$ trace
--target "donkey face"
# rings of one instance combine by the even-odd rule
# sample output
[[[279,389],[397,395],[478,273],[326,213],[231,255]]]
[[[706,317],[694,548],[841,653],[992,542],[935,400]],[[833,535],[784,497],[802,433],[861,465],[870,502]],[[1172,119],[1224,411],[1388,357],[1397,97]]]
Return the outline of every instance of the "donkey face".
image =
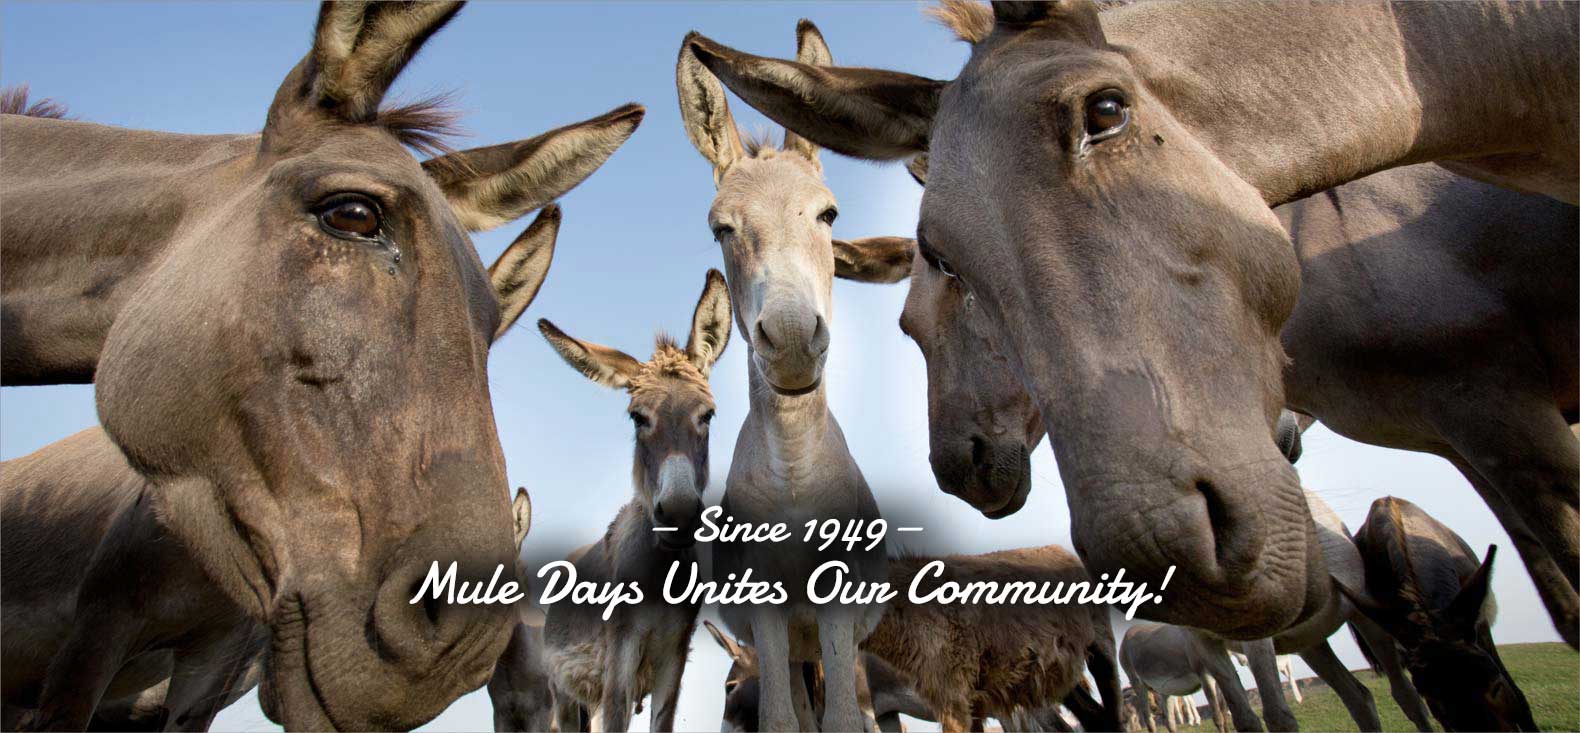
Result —
[[[807,393],[819,386],[830,340],[829,327],[834,269],[831,230],[838,212],[832,192],[824,184],[816,147],[788,132],[782,149],[742,144],[721,85],[683,44],[677,65],[677,87],[687,135],[713,167],[718,192],[709,212],[709,225],[722,249],[739,326],[749,339],[753,372],[778,394],[793,395]],[[798,28],[799,57],[809,63],[828,63],[828,50],[816,28],[804,20]]]
[[[691,547],[702,510],[702,497],[708,482],[708,439],[714,404],[706,377],[728,342],[730,327],[729,294],[722,273],[711,269],[694,314],[690,337],[683,351],[661,335],[652,358],[643,363],[621,351],[571,338],[547,320],[539,320],[539,330],[566,362],[595,382],[630,393],[628,411],[635,430],[636,444],[633,466],[635,495],[654,527],[673,527],[676,531],[656,532],[657,542],[670,550]]]
[[[255,145],[243,141],[192,190],[167,256],[111,328],[97,372],[100,419],[136,468],[159,486],[160,512],[221,586],[270,625],[273,639],[264,674],[271,707],[293,729],[386,729],[418,726],[485,679],[514,619],[508,608],[409,603],[432,563],[458,562],[458,580],[483,580],[512,557],[502,456],[492,415],[486,372],[489,344],[530,300],[547,268],[559,212],[548,209],[489,273],[477,258],[466,230],[513,219],[569,189],[605,159],[641,118],[635,108],[521,143],[453,154],[421,165],[402,144],[432,143],[441,118],[422,107],[380,111],[382,95],[404,64],[458,9],[454,4],[330,3],[322,7],[313,49],[284,80]]]
[[[1282,401],[1280,327],[1295,304],[1299,270],[1287,237],[1254,188],[1235,176],[1171,115],[1124,53],[1108,46],[1091,3],[996,3],[996,25],[976,3],[949,3],[976,19],[972,56],[958,78],[948,83],[877,70],[822,68],[751,56],[698,37],[688,47],[733,90],[775,120],[839,152],[884,160],[928,152],[931,168],[917,236],[927,263],[954,273],[1003,335],[1007,354],[1041,411],[1070,498],[1075,543],[1093,572],[1128,571],[1154,581],[1173,565],[1194,591],[1155,610],[1160,617],[1247,639],[1286,627],[1328,593],[1321,558],[1307,536],[1304,500],[1294,473],[1273,444],[1272,431]]]

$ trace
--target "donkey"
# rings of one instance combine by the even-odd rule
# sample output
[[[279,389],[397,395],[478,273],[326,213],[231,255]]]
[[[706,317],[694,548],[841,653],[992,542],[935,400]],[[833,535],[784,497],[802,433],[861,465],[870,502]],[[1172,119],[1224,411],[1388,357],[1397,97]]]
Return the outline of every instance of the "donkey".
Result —
[[[1442,159],[1459,173],[1574,204],[1580,200],[1580,7],[1565,5],[1330,3],[1140,3],[1099,14],[1090,0],[946,4],[972,54],[956,80],[942,81],[883,70],[821,67],[746,54],[697,35],[687,43],[693,55],[744,100],[805,138],[848,155],[885,161],[928,152],[930,175],[917,229],[925,258],[973,293],[1006,341],[1008,359],[1035,398],[1071,497],[1075,544],[1093,572],[1128,571],[1154,583],[1173,565],[1184,592],[1147,611],[1158,620],[1187,624],[1238,639],[1262,638],[1318,611],[1330,591],[1328,575],[1307,532],[1299,482],[1272,442],[1287,361],[1278,333],[1295,305],[1302,275],[1286,232],[1268,209],[1391,167]],[[1580,471],[1544,468],[1488,480],[1527,534],[1561,572],[1545,572],[1556,622],[1573,641],[1580,556]],[[1574,444],[1563,423],[1574,421],[1580,392],[1558,379],[1535,391],[1490,390],[1470,402],[1505,419],[1469,421],[1478,426],[1520,424],[1550,466],[1574,468]],[[1573,255],[1547,251],[1549,267],[1572,268]]]
[[[86,123],[11,115],[0,116],[0,194],[8,209],[0,249],[1,382],[11,385],[94,381],[100,422],[135,470],[150,481],[155,510],[232,600],[269,628],[262,687],[291,729],[416,727],[486,680],[514,625],[509,609],[495,605],[426,607],[405,602],[432,562],[458,562],[457,580],[486,583],[494,568],[511,560],[505,473],[488,391],[486,354],[504,319],[467,233],[518,218],[569,190],[599,166],[636,129],[644,110],[634,105],[527,140],[417,160],[406,145],[433,150],[451,118],[431,105],[385,107],[384,95],[409,58],[459,10],[455,3],[324,3],[310,49],[280,84],[259,134],[195,136],[119,129]]]
[[[865,527],[880,518],[877,504],[827,404],[823,370],[829,344],[833,276],[843,268],[836,253],[845,244],[832,239],[832,225],[838,213],[832,193],[823,182],[817,147],[789,132],[780,148],[742,142],[719,81],[696,60],[689,36],[681,46],[676,73],[681,113],[689,139],[712,167],[717,193],[709,213],[709,225],[723,252],[736,321],[747,339],[751,409],[739,433],[721,507],[725,516],[742,523],[797,526],[808,520],[858,522]],[[761,730],[811,729],[817,722],[796,718],[797,662],[824,661],[828,702],[821,725],[826,730],[858,730],[864,727],[858,699],[857,646],[883,613],[875,604],[810,604],[805,588],[813,568],[836,559],[845,563],[844,581],[852,585],[882,583],[888,578],[883,542],[843,554],[811,552],[812,547],[786,549],[775,543],[714,543],[714,579],[722,583],[751,574],[755,580],[780,583],[791,595],[783,605],[731,605],[720,610],[730,631],[755,646],[764,661]],[[816,27],[804,20],[797,26],[798,58],[813,64],[831,64],[831,54]]]
[[[615,349],[574,339],[544,319],[537,324],[546,339],[567,363],[596,383],[630,393],[628,413],[636,433],[633,500],[621,509],[600,541],[574,561],[578,580],[597,583],[635,583],[650,589],[662,588],[669,573],[695,571],[694,531],[700,526],[703,494],[707,487],[709,425],[715,410],[707,375],[727,346],[731,325],[730,295],[722,273],[711,269],[693,315],[690,335],[683,350],[661,335],[650,360],[643,362]],[[626,731],[633,710],[650,692],[654,697],[652,729],[672,731],[680,685],[700,604],[669,604],[655,594],[640,604],[620,607],[606,622],[599,607],[559,602],[549,609],[544,631],[545,657],[553,674],[556,717],[561,732],[580,728],[582,706],[602,721],[604,731]]]
[[[524,602],[517,606],[519,619],[487,685],[494,716],[495,733],[514,732],[525,733],[550,730],[553,710],[553,699],[551,674],[543,657],[543,615]],[[515,577],[523,590],[531,587],[520,561],[519,550],[531,527],[531,498],[524,488],[519,488],[511,506],[515,540],[518,551]]]
[[[1303,697],[1294,670],[1292,656],[1285,654],[1277,655],[1276,664],[1276,669],[1281,678],[1288,678],[1290,694],[1296,704],[1303,702]],[[1231,657],[1238,666],[1249,666],[1249,661],[1246,655],[1238,651],[1231,651]]]
[[[9,630],[0,641],[0,663],[4,668],[5,727],[86,729],[92,720],[112,728],[125,728],[136,717],[157,717],[160,728],[205,730],[215,714],[257,684],[254,659],[264,648],[267,632],[204,573],[187,544],[174,536],[158,514],[152,484],[135,470],[103,430],[94,427],[0,467],[0,561],[8,570],[0,579],[0,620]],[[547,275],[562,217],[559,206],[550,204],[488,270],[502,319],[498,331],[503,333],[531,303]],[[519,517],[527,500],[523,490],[516,496],[517,547],[527,532]],[[124,715],[98,713],[104,707],[132,709]],[[127,702],[130,694],[153,699]],[[163,684],[162,692],[140,694]]]
[[[1491,589],[1491,571],[1497,547],[1491,545],[1481,562],[1463,538],[1412,503],[1395,497],[1376,499],[1355,538],[1366,566],[1365,584],[1340,583],[1340,590],[1365,614],[1387,630],[1396,641],[1417,688],[1445,730],[1538,730],[1528,702],[1502,662],[1489,630],[1496,617],[1496,601]],[[1375,653],[1379,648],[1371,644],[1366,650]]]

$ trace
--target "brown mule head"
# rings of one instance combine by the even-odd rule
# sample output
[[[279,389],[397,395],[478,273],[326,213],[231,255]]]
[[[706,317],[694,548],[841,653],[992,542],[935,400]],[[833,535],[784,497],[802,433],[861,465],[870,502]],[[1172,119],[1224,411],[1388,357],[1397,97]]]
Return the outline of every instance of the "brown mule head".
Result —
[[[1285,628],[1327,596],[1327,574],[1307,532],[1305,501],[1294,472],[1272,441],[1282,399],[1280,328],[1297,300],[1298,268],[1287,236],[1258,193],[1193,137],[1146,84],[1126,53],[1107,44],[1094,4],[1075,1],[996,4],[992,25],[979,13],[960,22],[974,41],[971,57],[955,81],[943,82],[894,72],[808,65],[744,54],[697,35],[686,48],[744,100],[809,139],[842,153],[880,160],[929,154],[929,176],[918,228],[919,249],[930,266],[953,273],[1003,335],[1009,362],[1033,396],[1051,440],[1072,509],[1074,542],[1094,574],[1119,570],[1156,584],[1173,565],[1179,589],[1148,614],[1243,639]]]
[[[635,128],[642,111],[632,108],[521,143],[453,154],[421,164],[405,146],[431,144],[443,120],[424,108],[380,109],[383,94],[406,62],[459,8],[453,3],[345,3],[323,4],[312,49],[282,83],[255,148],[215,161],[212,173],[189,195],[183,218],[159,265],[111,326],[96,373],[99,416],[130,462],[155,485],[161,515],[223,589],[267,623],[273,636],[263,675],[268,707],[291,729],[405,729],[419,725],[486,680],[515,620],[509,607],[409,603],[432,564],[458,563],[457,580],[484,581],[513,558],[504,465],[487,390],[489,344],[529,301],[548,265],[559,211],[547,209],[491,272],[483,269],[466,229],[516,218],[576,185]]]
[[[644,363],[618,350],[572,338],[545,319],[538,322],[541,333],[566,362],[595,382],[631,394],[627,412],[635,428],[636,444],[633,471],[636,497],[653,526],[675,529],[653,533],[659,545],[671,550],[691,547],[703,508],[702,497],[708,482],[708,435],[715,407],[707,380],[709,372],[726,347],[731,329],[729,295],[722,272],[710,270],[694,314],[690,336],[683,350],[666,337],[660,335],[653,356]]]
[[[1335,583],[1356,608],[1398,640],[1415,686],[1445,730],[1488,730],[1537,731],[1530,705],[1502,662],[1489,631],[1497,613],[1491,590],[1491,573],[1498,546],[1492,544],[1479,564],[1462,539],[1410,502],[1392,497],[1376,500],[1355,539],[1366,565],[1367,593]]]

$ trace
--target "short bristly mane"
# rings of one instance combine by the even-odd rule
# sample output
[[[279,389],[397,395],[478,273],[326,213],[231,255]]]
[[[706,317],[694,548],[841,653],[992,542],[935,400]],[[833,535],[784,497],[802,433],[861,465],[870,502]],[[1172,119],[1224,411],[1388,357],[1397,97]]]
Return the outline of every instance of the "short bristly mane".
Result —
[[[446,139],[461,134],[459,123],[459,113],[453,109],[450,94],[439,94],[407,103],[380,109],[372,122],[392,134],[403,144],[425,155],[434,156],[455,152]]]
[[[0,114],[12,114],[51,119],[67,119],[67,110],[64,105],[48,97],[28,105],[29,85],[20,84],[0,91]]]
[[[983,41],[991,34],[994,24],[994,19],[991,8],[986,4],[972,0],[940,0],[938,5],[925,8],[924,13],[951,30],[959,40],[974,44]]]

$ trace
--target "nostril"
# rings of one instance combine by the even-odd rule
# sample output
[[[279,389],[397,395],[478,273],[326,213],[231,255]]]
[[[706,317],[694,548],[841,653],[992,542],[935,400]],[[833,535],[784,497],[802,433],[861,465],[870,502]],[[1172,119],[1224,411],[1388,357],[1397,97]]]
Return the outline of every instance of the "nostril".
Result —
[[[979,435],[974,435],[970,437],[971,447],[971,459],[974,466],[979,468],[985,466],[988,458],[988,450],[987,441]]]
[[[757,345],[760,347],[766,347],[770,349],[774,347],[773,341],[769,335],[762,319],[759,319],[756,323],[755,328],[756,332],[756,336],[760,343]]]
[[[816,315],[813,336],[814,353],[821,354],[827,350],[830,342],[830,335],[825,320],[821,315]]]
[[[663,526],[671,526],[668,520],[668,516],[662,503],[659,503],[654,505],[654,517],[657,523]]]
[[[421,604],[424,615],[431,626],[438,627],[441,608],[441,600],[434,597],[434,592],[424,593],[421,599]],[[422,589],[423,579],[419,578],[412,582],[406,593],[406,598],[415,598]]]

